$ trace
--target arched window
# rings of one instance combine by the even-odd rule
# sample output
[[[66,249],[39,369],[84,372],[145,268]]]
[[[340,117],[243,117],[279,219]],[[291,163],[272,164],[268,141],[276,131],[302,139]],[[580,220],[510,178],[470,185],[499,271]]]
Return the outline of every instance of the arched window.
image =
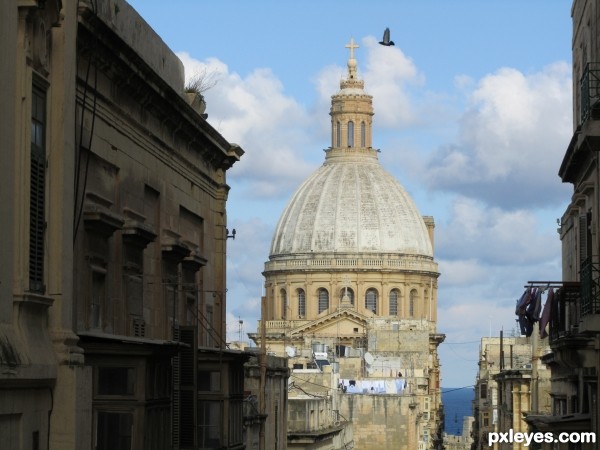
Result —
[[[285,289],[281,289],[280,294],[282,311],[281,315],[282,319],[287,319],[287,306],[288,308],[287,295]]]
[[[354,147],[354,123],[351,121],[349,121],[348,124],[348,147]]]
[[[341,289],[340,294],[340,301],[344,300],[343,299],[346,294],[351,304],[354,305],[354,293],[352,289],[348,287],[348,288],[345,287]]]
[[[366,125],[364,121],[362,122],[361,123],[361,147],[365,147],[366,145]]]
[[[415,309],[417,298],[417,291],[413,289],[410,293],[409,304],[409,316],[414,318],[415,314]]]
[[[390,291],[389,300],[389,315],[393,316],[397,316],[398,315],[398,311],[399,297],[400,297],[398,289],[394,289]]]
[[[336,147],[340,147],[341,145],[341,123],[338,121],[336,124]]]
[[[371,288],[366,291],[365,298],[365,307],[368,311],[372,311],[375,314],[377,314],[377,309],[378,295],[377,291],[373,288]]]
[[[306,316],[306,297],[305,292],[302,288],[297,290],[298,300],[298,318],[305,318]]]
[[[321,287],[318,291],[318,312],[319,314],[323,312],[324,311],[328,310],[329,306],[329,294],[327,290]]]

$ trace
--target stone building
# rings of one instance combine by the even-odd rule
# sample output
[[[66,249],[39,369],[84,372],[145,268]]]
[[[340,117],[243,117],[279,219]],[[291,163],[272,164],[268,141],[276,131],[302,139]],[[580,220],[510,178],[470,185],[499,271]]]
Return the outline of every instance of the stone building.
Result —
[[[464,416],[463,419],[461,434],[459,435],[453,435],[444,433],[443,438],[443,444],[445,450],[471,450],[474,439],[472,438],[474,418],[470,416]]]
[[[600,94],[599,90],[600,70],[600,4],[591,0],[574,0],[571,9],[573,25],[572,51],[573,71],[573,135],[566,151],[558,173],[562,181],[574,185],[571,201],[561,219],[558,230],[562,245],[562,286],[552,304],[548,339],[552,352],[543,359],[551,367],[552,414],[528,416],[528,420],[535,429],[552,432],[558,437],[560,433],[593,433],[597,440],[600,432],[599,398],[600,394],[600,191],[599,151],[600,147]],[[599,443],[593,443],[589,442],[544,444],[543,448],[562,450],[598,448]]]
[[[207,123],[197,95],[185,95],[183,64],[124,0],[13,0],[0,2],[0,99],[4,105],[0,127],[1,156],[0,177],[0,446],[4,449],[144,449],[243,448],[243,389],[245,353],[225,349],[225,276],[227,171],[244,153]]]
[[[287,446],[288,385],[289,371],[286,358],[269,355],[263,355],[259,352],[255,352],[245,365],[244,402],[244,441],[247,450],[285,450]],[[257,351],[255,347],[252,351]]]
[[[331,427],[320,427],[323,437],[345,422],[352,423],[354,448],[430,449],[441,446],[441,416],[440,375],[437,348],[445,336],[436,332],[438,267],[433,254],[433,218],[421,216],[413,201],[403,188],[380,164],[377,149],[373,147],[372,119],[374,114],[371,96],[364,89],[364,82],[359,79],[354,51],[358,47],[353,40],[347,46],[350,50],[347,74],[331,102],[331,145],[325,151],[325,163],[299,187],[282,213],[274,234],[268,260],[265,264],[265,300],[259,329],[250,337],[275,354],[289,356],[292,370],[290,381],[297,387],[314,374],[324,374],[319,380],[290,393],[289,405],[290,413],[317,389],[322,389],[321,403],[331,405],[334,418]],[[295,437],[288,433],[290,444]]]
[[[488,447],[488,433],[506,433],[511,429],[515,432],[530,432],[529,427],[525,419],[525,414],[548,412],[550,407],[549,386],[550,374],[545,365],[541,363],[539,355],[547,353],[548,349],[539,343],[537,336],[505,336],[481,338],[478,367],[473,406],[474,421],[472,434],[473,438],[472,449],[484,449],[523,448],[518,443],[502,444],[496,443]]]

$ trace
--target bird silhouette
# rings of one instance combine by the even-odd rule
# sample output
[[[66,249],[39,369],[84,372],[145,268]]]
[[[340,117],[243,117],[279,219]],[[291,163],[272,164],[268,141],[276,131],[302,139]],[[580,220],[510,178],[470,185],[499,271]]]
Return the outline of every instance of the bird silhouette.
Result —
[[[393,41],[390,40],[390,32],[389,28],[386,28],[384,32],[383,39],[383,40],[379,42],[382,45],[387,46],[391,46],[395,45]]]

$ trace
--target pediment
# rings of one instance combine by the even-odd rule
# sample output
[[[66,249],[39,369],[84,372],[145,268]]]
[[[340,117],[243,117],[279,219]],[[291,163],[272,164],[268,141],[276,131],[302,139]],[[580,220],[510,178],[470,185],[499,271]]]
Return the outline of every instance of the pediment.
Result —
[[[367,318],[363,315],[351,309],[342,309],[328,315],[318,318],[291,331],[291,336],[298,336],[306,334],[312,334],[320,336],[332,336],[357,337],[365,334],[367,326]]]

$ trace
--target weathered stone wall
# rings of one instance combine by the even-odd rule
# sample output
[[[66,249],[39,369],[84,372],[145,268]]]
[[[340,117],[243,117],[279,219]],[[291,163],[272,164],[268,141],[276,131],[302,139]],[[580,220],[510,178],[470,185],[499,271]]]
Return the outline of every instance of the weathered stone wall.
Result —
[[[355,450],[414,450],[418,448],[417,438],[413,433],[418,409],[410,406],[414,404],[415,400],[412,396],[394,395],[366,395],[355,394],[339,396],[340,413],[353,423]]]

